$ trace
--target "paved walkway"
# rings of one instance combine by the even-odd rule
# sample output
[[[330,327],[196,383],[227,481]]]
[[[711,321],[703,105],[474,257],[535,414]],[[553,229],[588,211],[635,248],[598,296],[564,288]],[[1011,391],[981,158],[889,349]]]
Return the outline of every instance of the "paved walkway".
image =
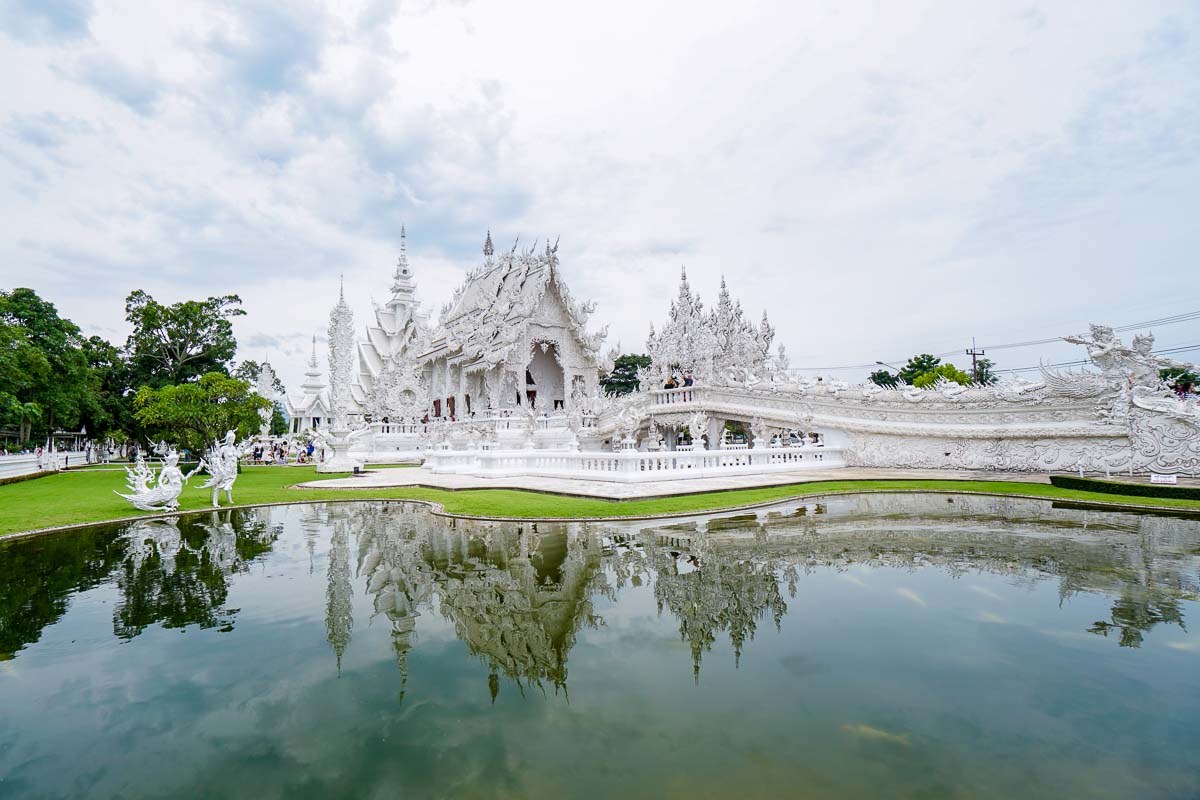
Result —
[[[923,480],[979,480],[1048,483],[1048,476],[1041,474],[1007,473],[973,471],[852,468],[823,470],[808,469],[791,472],[636,483],[621,483],[561,478],[533,477],[487,478],[466,475],[436,474],[424,468],[372,469],[359,476],[303,483],[297,488],[343,489],[373,489],[417,486],[452,490],[471,489],[520,489],[584,497],[619,500],[641,499],[738,489],[757,488],[819,481],[912,479]]]

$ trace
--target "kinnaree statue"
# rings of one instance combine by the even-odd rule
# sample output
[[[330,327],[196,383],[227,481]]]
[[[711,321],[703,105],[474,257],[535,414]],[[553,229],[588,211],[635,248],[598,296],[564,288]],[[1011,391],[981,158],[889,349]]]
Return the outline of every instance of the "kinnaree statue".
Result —
[[[116,493],[131,503],[135,508],[145,511],[175,511],[179,506],[178,500],[183,487],[195,472],[184,475],[178,466],[179,455],[173,448],[165,453],[163,466],[155,481],[153,471],[147,467],[140,453],[133,468],[126,468],[130,494]]]
[[[212,507],[219,507],[219,492],[225,491],[228,503],[232,505],[232,487],[238,475],[239,450],[235,443],[236,433],[230,429],[222,441],[217,441],[205,454],[197,469],[206,468],[210,477],[200,488],[212,490]]]

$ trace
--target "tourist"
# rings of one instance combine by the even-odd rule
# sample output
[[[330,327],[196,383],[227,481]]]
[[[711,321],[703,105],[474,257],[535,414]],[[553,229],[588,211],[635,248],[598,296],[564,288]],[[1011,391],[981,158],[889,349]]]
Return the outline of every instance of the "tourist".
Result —
[[[694,385],[693,375],[691,371],[687,371],[684,376],[683,387],[690,387]]]
[[[663,389],[674,389],[679,387],[679,384],[676,379],[674,374],[672,373],[668,378],[664,385]]]

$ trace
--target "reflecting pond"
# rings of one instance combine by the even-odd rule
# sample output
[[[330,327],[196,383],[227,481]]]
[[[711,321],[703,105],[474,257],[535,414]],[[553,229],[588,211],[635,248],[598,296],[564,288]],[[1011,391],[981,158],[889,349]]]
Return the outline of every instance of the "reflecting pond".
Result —
[[[1200,638],[1190,625],[1200,614],[1200,519],[1085,510],[1036,501],[959,495],[873,494],[780,505],[755,512],[656,522],[496,524],[447,520],[405,502],[297,505],[145,521],[0,544],[0,796],[9,797],[605,797],[1179,797],[1200,795]]]

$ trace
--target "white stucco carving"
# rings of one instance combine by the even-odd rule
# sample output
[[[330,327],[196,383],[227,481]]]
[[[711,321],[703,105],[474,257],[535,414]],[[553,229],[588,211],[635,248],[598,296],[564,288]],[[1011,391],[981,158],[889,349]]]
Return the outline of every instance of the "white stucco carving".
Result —
[[[219,492],[225,491],[228,504],[233,504],[232,489],[238,474],[239,454],[241,450],[235,442],[235,431],[227,431],[224,439],[216,442],[207,450],[198,467],[206,469],[209,474],[208,480],[199,488],[212,490],[212,507],[219,507]]]
[[[138,510],[151,511],[176,510],[179,504],[178,499],[186,482],[191,475],[185,476],[178,466],[179,455],[173,448],[157,447],[156,451],[161,452],[164,458],[163,465],[156,478],[139,451],[134,467],[126,467],[128,494],[115,492],[128,501]]]

